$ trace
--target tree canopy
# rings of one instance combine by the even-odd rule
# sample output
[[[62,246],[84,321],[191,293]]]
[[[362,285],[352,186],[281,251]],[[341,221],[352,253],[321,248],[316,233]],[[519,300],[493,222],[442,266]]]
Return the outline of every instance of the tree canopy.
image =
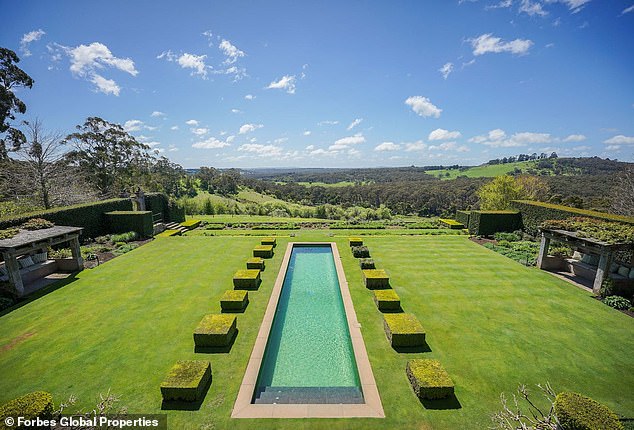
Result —
[[[497,177],[490,182],[482,186],[478,189],[477,194],[480,199],[480,208],[483,210],[504,210],[511,209],[511,200],[539,200],[547,195],[548,189],[547,185],[541,178],[530,176],[524,176],[516,177],[507,175]]]

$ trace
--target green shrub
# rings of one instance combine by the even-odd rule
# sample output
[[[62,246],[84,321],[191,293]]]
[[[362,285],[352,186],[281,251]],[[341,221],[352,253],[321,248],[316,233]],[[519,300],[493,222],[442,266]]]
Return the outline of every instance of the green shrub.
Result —
[[[142,237],[151,237],[153,233],[153,220],[151,211],[112,211],[105,214],[109,227],[110,233],[122,233],[131,231],[135,231]]]
[[[369,258],[363,258],[359,260],[360,266],[361,269],[364,270],[371,269],[375,269],[375,263],[373,259]]]
[[[221,230],[225,229],[226,225],[227,224],[221,223],[208,223],[203,227],[207,230]]]
[[[138,237],[138,236],[137,232],[133,231],[129,231],[129,232],[118,234],[112,234],[109,239],[113,242],[122,242],[126,243],[128,242],[135,241]]]
[[[496,232],[494,235],[495,240],[498,241],[505,240],[509,242],[513,242],[520,241],[522,240],[522,236],[521,231],[517,232]]]
[[[249,269],[257,269],[263,271],[265,270],[265,262],[263,258],[259,257],[252,257],[247,260],[246,264],[246,268]]]
[[[350,237],[349,240],[349,245],[350,247],[357,246],[362,246],[363,244],[363,240],[359,237]]]
[[[370,254],[369,250],[367,246],[352,246],[351,249],[352,253],[355,258],[369,258]]]
[[[381,269],[367,269],[362,271],[364,282],[365,287],[369,289],[386,289],[390,288],[389,277],[385,270]]]
[[[623,426],[619,421],[617,416],[606,406],[588,397],[576,393],[566,392],[562,392],[556,396],[554,404],[555,414],[563,430],[623,430]]]
[[[51,259],[58,259],[71,258],[72,256],[72,252],[70,248],[62,248],[55,250],[49,248],[48,253],[48,258]]]
[[[261,245],[269,245],[273,247],[274,249],[276,246],[276,238],[274,237],[266,237],[261,239]]]
[[[104,214],[111,211],[128,211],[132,210],[132,204],[130,199],[111,199],[102,201],[62,207],[41,211],[25,214],[0,220],[0,229],[19,226],[30,219],[36,217],[45,219],[57,225],[64,226],[75,226],[84,228],[82,233],[83,237],[92,238],[109,233],[106,218]]]
[[[631,224],[634,224],[634,217],[623,216],[594,211],[584,210],[565,206],[533,201],[516,200],[511,203],[513,207],[521,211],[523,224],[526,231],[532,235],[536,235],[541,224],[547,220],[558,220],[565,219],[577,216],[581,216],[610,221],[614,221]]]
[[[6,297],[0,297],[0,311],[1,311],[10,307],[13,306],[14,302],[14,300],[10,298]]]
[[[248,292],[243,290],[227,290],[223,295],[220,300],[221,308],[223,312],[230,312],[243,311],[247,306],[249,302],[248,296]]]
[[[609,296],[613,296],[615,287],[614,282],[610,277],[606,277],[603,281],[600,289],[599,292],[600,297],[605,298]]]
[[[195,345],[199,347],[220,347],[229,345],[234,337],[237,333],[237,319],[235,315],[217,314],[210,314],[204,316],[195,330],[193,336]]]
[[[162,397],[164,401],[181,401],[194,402],[201,399],[204,395],[207,387],[212,378],[211,364],[207,361],[195,360],[190,361],[178,361],[170,370],[165,379],[160,386]]]
[[[577,217],[573,217],[563,220],[547,220],[542,223],[540,228],[545,229],[556,229],[576,232],[578,237],[592,238],[600,241],[612,244],[621,243],[629,243],[634,242],[634,224],[628,224],[589,218]]]
[[[460,223],[466,226],[468,226],[469,225],[470,211],[456,211],[455,220]]]
[[[34,427],[16,426],[5,426],[5,418],[10,417],[17,419],[18,416],[23,417],[27,420],[31,420],[39,418],[46,420],[52,419],[53,411],[53,399],[50,393],[41,391],[37,391],[25,395],[10,401],[0,407],[0,429],[17,429],[24,430],[33,428]]]
[[[193,229],[197,228],[201,224],[201,220],[193,219],[185,221],[184,221],[180,223],[180,226],[184,227],[190,230]]]
[[[112,251],[112,252],[115,256],[119,256],[131,251],[139,247],[139,245],[135,243],[124,243],[113,250]]]
[[[425,343],[425,331],[415,315],[407,313],[397,313],[393,314],[384,314],[384,329],[387,337],[392,347],[410,347],[423,346]]]
[[[522,229],[522,217],[518,211],[471,211],[469,219],[468,229],[471,234],[482,236],[490,236],[497,232],[513,232]]]
[[[491,243],[484,243],[483,246],[525,265],[532,266],[536,264],[540,243],[528,241],[520,241],[518,242],[506,242],[506,246],[502,246]]]
[[[439,399],[448,397],[454,394],[454,384],[448,374],[438,360],[430,359],[414,359],[407,362],[406,372],[411,385],[418,398],[425,399]]]
[[[273,251],[273,246],[271,245],[258,245],[254,247],[253,252],[253,257],[270,258],[272,258],[274,254]]]
[[[374,290],[374,301],[377,307],[381,311],[397,311],[401,309],[400,299],[396,292],[392,289],[387,289],[383,290]]]
[[[613,295],[605,297],[602,301],[607,305],[615,309],[620,310],[624,310],[629,309],[632,305],[630,301],[620,296]]]
[[[19,233],[19,229],[17,228],[8,228],[6,229],[0,230],[0,240],[6,239],[10,239],[12,238]]]
[[[25,222],[19,227],[26,230],[32,230],[30,231],[44,229],[53,227],[54,225],[53,223],[47,220],[40,218],[33,218]]]
[[[244,270],[237,270],[233,276],[233,284],[235,289],[257,290],[261,282],[260,270],[256,269],[248,269]]]
[[[440,225],[445,228],[454,229],[461,229],[465,228],[465,225],[455,220],[451,219],[439,219]]]

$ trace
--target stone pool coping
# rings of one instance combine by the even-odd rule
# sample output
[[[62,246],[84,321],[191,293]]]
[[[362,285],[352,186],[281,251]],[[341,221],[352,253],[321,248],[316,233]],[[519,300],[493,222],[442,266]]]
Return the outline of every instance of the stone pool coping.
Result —
[[[262,321],[232,413],[231,418],[351,418],[356,417],[385,418],[384,412],[361,332],[361,325],[357,320],[338,249],[335,242],[289,242]],[[292,250],[294,245],[314,245],[325,246],[330,245],[336,269],[358,372],[365,403],[361,404],[255,404],[251,403],[264,353],[287,270]]]

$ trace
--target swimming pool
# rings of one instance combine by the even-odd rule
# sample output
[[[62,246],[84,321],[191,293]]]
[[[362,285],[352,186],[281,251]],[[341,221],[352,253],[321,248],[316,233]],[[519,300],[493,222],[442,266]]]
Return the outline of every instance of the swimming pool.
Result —
[[[351,299],[336,243],[289,243],[258,334],[232,414],[236,418],[275,417],[383,417],[384,414]]]

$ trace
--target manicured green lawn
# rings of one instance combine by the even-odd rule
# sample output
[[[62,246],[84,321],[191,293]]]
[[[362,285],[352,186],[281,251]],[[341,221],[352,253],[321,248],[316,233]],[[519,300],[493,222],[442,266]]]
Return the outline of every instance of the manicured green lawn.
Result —
[[[244,266],[258,237],[177,237],[160,239],[78,276],[77,280],[0,318],[0,403],[30,391],[49,390],[58,401],[75,393],[82,408],[93,406],[99,393],[110,389],[132,413],[160,413],[160,382],[177,359],[208,359],[213,365],[213,383],[199,411],[168,411],[170,429],[210,429],[322,429],[481,429],[490,426],[490,415],[499,409],[500,392],[512,393],[520,382],[529,385],[549,381],[555,389],[581,392],[609,405],[619,414],[634,415],[634,336],[634,320],[591,298],[589,294],[533,268],[527,268],[469,241],[466,237],[432,236],[364,236],[378,267],[386,270],[406,312],[414,313],[426,329],[430,353],[400,354],[389,348],[371,292],[363,287],[360,269],[348,249],[346,235],[337,231],[299,231],[294,238],[279,236],[275,257],[268,261],[260,290],[249,293],[250,303],[244,314],[237,314],[239,334],[230,354],[195,354],[192,332],[204,314],[220,311],[219,300],[224,291],[231,288],[232,274]],[[386,419],[308,420],[231,420],[230,414],[286,245],[289,240],[337,241],[386,415]],[[438,358],[455,382],[459,409],[428,409],[415,398],[404,373],[407,359]]]

